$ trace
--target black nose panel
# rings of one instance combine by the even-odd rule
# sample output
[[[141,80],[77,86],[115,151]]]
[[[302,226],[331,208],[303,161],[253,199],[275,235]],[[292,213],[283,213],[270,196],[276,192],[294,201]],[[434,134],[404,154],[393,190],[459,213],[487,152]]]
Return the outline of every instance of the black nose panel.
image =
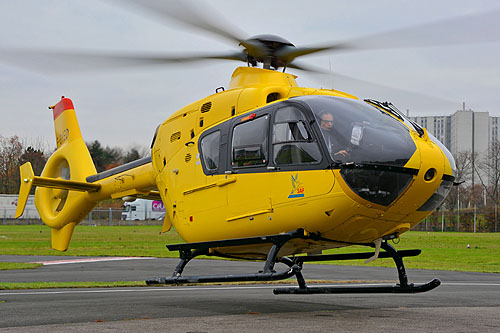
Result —
[[[387,171],[356,169],[344,169],[340,172],[342,176],[351,189],[358,195],[364,199],[383,206],[388,206],[396,199],[409,184],[412,178],[412,175],[403,173]]]

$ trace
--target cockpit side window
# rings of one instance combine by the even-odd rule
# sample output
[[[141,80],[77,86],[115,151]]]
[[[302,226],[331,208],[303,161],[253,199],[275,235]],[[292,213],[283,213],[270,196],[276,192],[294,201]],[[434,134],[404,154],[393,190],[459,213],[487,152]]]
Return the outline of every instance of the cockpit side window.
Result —
[[[244,122],[235,126],[233,132],[231,152],[232,152],[232,166],[237,168],[242,167],[248,167],[265,166],[268,162],[268,147],[269,115],[267,115],[255,118],[253,117],[248,119],[242,118]]]
[[[289,165],[313,164],[321,161],[321,153],[317,143],[312,136],[303,113],[296,107],[288,105],[277,110],[275,115],[272,133],[272,138],[273,160],[276,166]]]
[[[216,131],[205,136],[201,139],[200,147],[201,145],[201,156],[202,154],[204,164],[207,170],[212,171],[217,171],[219,164],[219,157],[220,135],[220,131]]]

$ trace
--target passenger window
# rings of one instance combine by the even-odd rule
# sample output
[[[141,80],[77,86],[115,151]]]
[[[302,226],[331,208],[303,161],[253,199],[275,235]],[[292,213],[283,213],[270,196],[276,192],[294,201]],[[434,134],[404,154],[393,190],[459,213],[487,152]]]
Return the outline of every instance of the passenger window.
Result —
[[[301,111],[296,108],[291,106],[287,106],[278,110],[275,115],[275,121],[273,127],[273,156],[275,165],[287,165],[310,164],[321,162],[321,153],[317,143],[313,139],[307,128],[304,115]]]
[[[201,152],[205,166],[209,170],[213,171],[217,169],[219,164],[219,155],[220,135],[220,131],[216,131],[202,138],[201,143]]]
[[[258,166],[262,166],[267,164],[268,148],[268,120],[269,116],[266,115],[258,118],[248,120],[245,122],[234,127],[232,142],[232,167]]]

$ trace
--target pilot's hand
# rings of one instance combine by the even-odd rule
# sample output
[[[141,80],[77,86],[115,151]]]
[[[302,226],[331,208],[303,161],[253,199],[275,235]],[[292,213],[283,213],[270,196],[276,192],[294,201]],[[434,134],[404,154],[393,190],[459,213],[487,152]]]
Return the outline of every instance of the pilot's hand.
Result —
[[[348,151],[343,149],[344,150],[341,150],[334,154],[334,155],[338,155],[339,154],[345,157],[347,157],[349,155]]]

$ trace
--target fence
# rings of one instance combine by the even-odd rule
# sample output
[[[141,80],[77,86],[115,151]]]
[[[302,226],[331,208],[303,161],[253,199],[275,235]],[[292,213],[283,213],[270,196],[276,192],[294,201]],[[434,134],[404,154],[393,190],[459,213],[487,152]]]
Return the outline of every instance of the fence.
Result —
[[[467,232],[500,232],[500,227],[496,214],[493,209],[479,208],[470,208],[451,211],[445,210],[435,211],[411,230],[419,231],[444,231]]]
[[[484,209],[463,209],[459,211],[449,211],[443,210],[434,212],[411,229],[417,231],[436,231],[473,232],[500,232],[500,226],[495,217],[495,212]],[[162,218],[156,219],[149,217],[142,220],[122,220],[122,209],[102,208],[100,209],[95,209],[79,224],[84,225],[107,225],[111,226],[144,225],[162,225]],[[3,225],[42,224],[37,211],[34,209],[26,209],[23,215],[20,219],[13,219],[15,209],[9,208],[4,208],[0,213],[2,217],[1,222]]]
[[[163,225],[163,219],[155,219],[150,216],[148,218],[141,220],[122,220],[122,209],[102,208],[92,210],[88,216],[79,225],[98,225],[121,226],[146,225]],[[43,224],[36,209],[30,209],[26,208],[23,216],[18,219],[14,219],[15,209],[9,208],[4,208],[2,213],[0,209],[0,214],[2,214],[1,223],[4,225],[16,225]]]

